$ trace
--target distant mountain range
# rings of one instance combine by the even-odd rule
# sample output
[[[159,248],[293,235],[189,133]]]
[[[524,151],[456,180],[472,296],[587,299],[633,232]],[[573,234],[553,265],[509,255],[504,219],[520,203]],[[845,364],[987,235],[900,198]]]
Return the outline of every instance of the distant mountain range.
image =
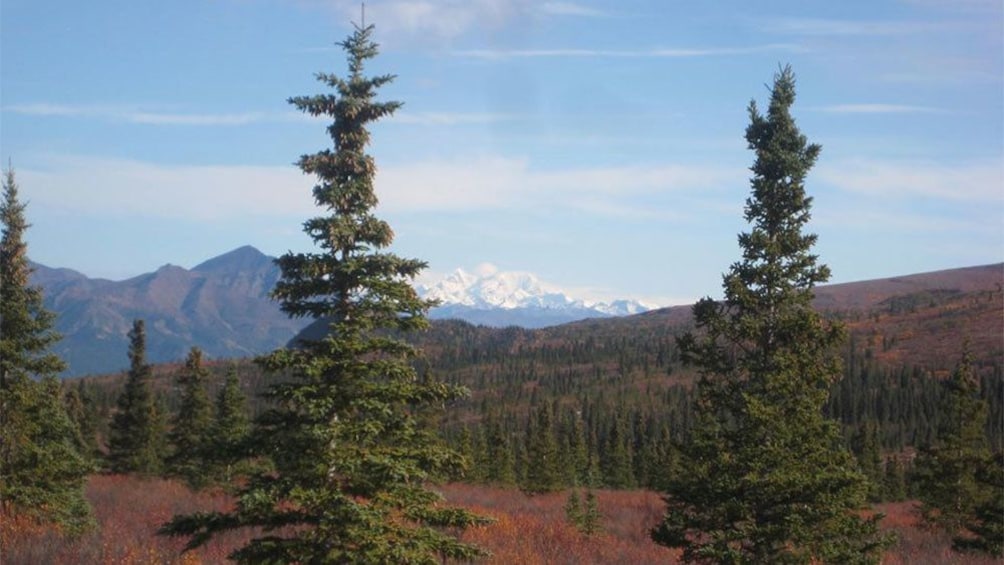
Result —
[[[66,376],[113,372],[127,368],[127,334],[135,318],[146,320],[148,360],[157,364],[182,360],[191,346],[197,345],[211,358],[251,357],[288,343],[313,321],[288,318],[268,296],[281,274],[272,258],[247,245],[201,263],[190,270],[168,264],[155,271],[122,281],[89,278],[79,272],[34,264],[33,283],[44,287],[46,308],[58,314],[56,328],[64,336],[54,349],[69,365]],[[653,309],[632,299],[603,303],[575,299],[527,272],[489,272],[478,276],[459,269],[437,283],[416,288],[421,295],[442,301],[429,315],[434,319],[458,319],[485,326],[537,328],[560,325],[575,321],[579,324],[607,323],[643,327],[652,322],[682,327],[690,322],[690,306]],[[1004,266],[998,264],[860,282],[824,286],[817,289],[816,307],[854,317],[882,307],[893,313],[978,291],[1001,292]],[[940,345],[925,342],[912,356],[939,349]],[[985,310],[980,315],[1000,318],[1000,312]],[[986,335],[987,347],[1001,336]],[[982,326],[994,327],[991,319]]]
[[[64,337],[53,349],[69,364],[66,376],[111,372],[128,367],[127,336],[134,319],[141,318],[146,321],[148,358],[153,364],[183,359],[191,346],[198,345],[211,358],[245,357],[265,352],[287,342],[311,320],[290,320],[268,296],[280,274],[272,259],[249,245],[209,260],[189,270],[167,264],[154,272],[121,281],[89,278],[79,272],[34,264],[33,283],[43,286],[46,308],[58,314],[56,328]]]
[[[58,314],[56,328],[64,337],[54,349],[69,364],[65,376],[113,372],[127,367],[127,334],[137,317],[146,321],[148,358],[153,364],[182,360],[191,346],[197,345],[211,358],[246,357],[266,352],[287,343],[312,320],[290,320],[268,296],[281,274],[272,258],[247,245],[201,263],[190,270],[168,264],[152,272],[121,281],[93,279],[73,270],[34,264],[33,283],[43,286],[46,308]],[[438,283],[417,289],[422,295],[441,300],[441,305],[430,312],[431,319],[453,318],[495,327],[514,325],[535,328],[590,318],[634,314],[648,309],[637,301],[623,300],[610,303],[595,303],[574,299],[528,273],[498,272],[479,277],[459,270]]]
[[[496,327],[517,326],[528,328],[540,328],[584,319],[631,315],[647,311],[653,308],[639,301],[625,299],[608,302],[589,301],[573,298],[553,285],[544,283],[531,273],[493,271],[480,276],[459,269],[433,285],[419,285],[416,289],[422,297],[439,300],[441,305],[429,312],[432,319],[461,319],[472,323]]]

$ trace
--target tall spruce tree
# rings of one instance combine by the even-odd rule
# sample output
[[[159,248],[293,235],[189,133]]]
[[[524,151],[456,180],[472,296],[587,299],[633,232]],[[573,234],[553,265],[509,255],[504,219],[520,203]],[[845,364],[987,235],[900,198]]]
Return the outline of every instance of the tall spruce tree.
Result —
[[[246,443],[250,432],[250,423],[248,415],[247,400],[241,389],[236,371],[232,366],[227,372],[224,385],[219,391],[216,402],[216,412],[212,435],[213,449],[211,459],[214,469],[215,478],[225,484],[229,484],[241,469],[239,464],[248,450]]]
[[[136,473],[142,475],[156,475],[162,471],[164,455],[164,434],[162,417],[149,382],[152,374],[151,367],[146,361],[146,343],[145,324],[142,319],[136,319],[129,333],[129,352],[130,365],[125,386],[117,401],[117,409],[110,424],[108,463],[112,471],[119,473]]]
[[[852,450],[858,462],[859,467],[869,482],[868,498],[872,502],[877,502],[883,499],[883,489],[884,471],[878,435],[880,426],[873,420],[866,420],[860,424],[851,442]]]
[[[202,351],[197,347],[192,347],[186,359],[185,366],[176,379],[181,392],[181,402],[170,433],[170,440],[173,446],[173,451],[167,463],[170,472],[186,481],[191,486],[197,488],[204,487],[210,480],[209,461],[212,449],[213,415],[207,389],[208,371],[202,366]]]
[[[419,352],[396,335],[428,327],[425,315],[431,303],[418,297],[410,281],[426,266],[421,260],[405,259],[386,251],[394,235],[389,225],[373,215],[375,162],[364,150],[370,139],[368,124],[395,111],[401,103],[375,101],[376,89],[393,80],[389,75],[368,77],[363,74],[365,62],[378,54],[377,45],[371,41],[373,26],[359,27],[340,45],[348,52],[348,78],[321,73],[317,78],[335,92],[289,99],[294,106],[313,116],[324,115],[334,119],[328,130],[335,147],[299,159],[300,169],[319,178],[312,194],[326,214],[306,221],[303,228],[320,249],[314,253],[289,253],[276,260],[283,274],[272,294],[290,316],[320,318],[328,328],[323,338],[301,341],[297,349],[281,349],[259,360],[267,370],[286,376],[265,394],[274,406],[258,419],[254,444],[271,460],[274,469],[251,476],[231,513],[178,516],[163,528],[163,533],[192,536],[188,547],[198,546],[219,531],[258,526],[265,531],[230,556],[241,563],[437,563],[446,558],[468,560],[483,554],[478,548],[459,542],[450,532],[483,521],[466,511],[448,506],[426,483],[451,472],[463,460],[423,424],[429,409],[466,395],[466,390],[419,377],[412,363]]]
[[[53,329],[54,315],[44,308],[41,288],[30,285],[31,268],[28,262],[24,235],[29,225],[24,216],[25,204],[20,202],[14,171],[9,168],[4,174],[0,221],[3,227],[0,242],[0,507],[5,519],[11,515],[26,515],[42,522],[53,523],[73,534],[81,532],[93,524],[89,506],[83,494],[83,484],[91,467],[77,450],[78,432],[64,409],[60,385],[56,375],[66,367],[61,359],[49,350],[60,337]]]
[[[946,389],[940,408],[939,426],[936,443],[922,450],[915,462],[919,496],[921,501],[920,512],[926,522],[944,529],[954,536],[963,533],[969,523],[974,521],[977,508],[993,498],[992,488],[988,488],[986,483],[978,480],[979,473],[992,460],[985,429],[988,410],[987,401],[981,397],[979,381],[973,370],[971,358],[967,345],[960,364],[944,384]]]
[[[976,479],[988,494],[984,500],[976,504],[974,511],[965,521],[963,531],[953,538],[953,548],[962,551],[978,551],[999,557],[1004,556],[1004,453],[998,451],[977,470]]]
[[[527,428],[525,476],[520,488],[525,492],[533,494],[552,492],[561,489],[563,472],[559,460],[559,451],[555,435],[552,414],[552,404],[546,401],[540,403]]]
[[[663,523],[652,532],[655,541],[682,549],[684,561],[714,563],[878,563],[885,540],[877,531],[878,517],[864,518],[858,513],[865,501],[867,483],[844,444],[838,426],[822,416],[829,390],[842,372],[834,350],[844,337],[842,326],[822,320],[811,306],[814,286],[829,279],[829,270],[810,252],[817,236],[801,232],[810,217],[810,200],[803,184],[821,149],[801,135],[789,111],[795,99],[795,78],[789,66],[776,73],[766,116],[751,102],[745,140],[756,155],[745,217],[752,229],[738,237],[743,256],[724,277],[724,302],[703,299],[693,308],[698,331],[679,339],[680,352],[700,370],[696,424],[684,453],[683,470],[671,483],[666,496],[667,510]]]

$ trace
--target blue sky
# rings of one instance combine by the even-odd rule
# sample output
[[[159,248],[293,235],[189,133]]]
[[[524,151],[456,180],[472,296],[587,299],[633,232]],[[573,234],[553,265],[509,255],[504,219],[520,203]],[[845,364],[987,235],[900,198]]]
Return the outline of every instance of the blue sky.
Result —
[[[806,185],[815,199],[811,230],[819,234],[818,252],[838,283],[1004,260],[1004,17],[1000,0],[748,1],[688,2],[669,1],[373,0],[365,8],[383,51],[368,70],[399,76],[381,94],[406,103],[398,115],[373,127],[380,215],[395,227],[395,251],[430,262],[428,277],[489,262],[504,270],[523,270],[589,298],[632,297],[669,305],[720,293],[721,275],[740,254],[736,243],[752,158],[743,139],[749,100],[765,103],[769,83],[780,64],[791,63],[799,80],[795,116],[803,132],[824,150]],[[28,207],[30,256],[42,263],[118,280],[171,263],[187,267],[246,243],[271,254],[310,249],[300,223],[315,212],[310,195],[311,180],[291,165],[299,156],[328,146],[324,122],[304,117],[285,102],[289,96],[321,92],[315,71],[344,73],[344,54],[335,46],[360,18],[359,3],[334,0],[67,1],[4,0],[0,12],[0,155],[13,164]]]

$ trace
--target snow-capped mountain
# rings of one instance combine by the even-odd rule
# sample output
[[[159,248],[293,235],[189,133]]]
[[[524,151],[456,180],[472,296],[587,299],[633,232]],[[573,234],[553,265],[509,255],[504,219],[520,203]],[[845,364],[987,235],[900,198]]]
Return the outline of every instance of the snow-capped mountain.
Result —
[[[652,308],[638,301],[625,299],[608,302],[591,301],[573,298],[557,287],[542,281],[530,272],[504,272],[482,267],[477,274],[458,269],[433,285],[418,285],[417,290],[423,297],[440,301],[440,305],[431,312],[433,318],[460,318],[476,323],[494,326],[517,325],[527,327],[540,327],[588,318],[629,315],[646,311]]]

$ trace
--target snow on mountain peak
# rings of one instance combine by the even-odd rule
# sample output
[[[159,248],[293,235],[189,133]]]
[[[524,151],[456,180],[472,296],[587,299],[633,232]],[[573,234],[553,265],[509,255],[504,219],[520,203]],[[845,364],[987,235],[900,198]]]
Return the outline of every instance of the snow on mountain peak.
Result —
[[[491,263],[484,263],[475,267],[475,274],[459,268],[432,286],[419,285],[416,290],[425,298],[439,300],[442,306],[458,305],[487,310],[494,309],[511,310],[521,308],[534,308],[556,310],[583,310],[592,311],[599,315],[628,315],[650,310],[648,306],[634,300],[618,300],[608,303],[586,301],[573,298],[555,286],[544,282],[532,273],[516,271],[501,271]]]

